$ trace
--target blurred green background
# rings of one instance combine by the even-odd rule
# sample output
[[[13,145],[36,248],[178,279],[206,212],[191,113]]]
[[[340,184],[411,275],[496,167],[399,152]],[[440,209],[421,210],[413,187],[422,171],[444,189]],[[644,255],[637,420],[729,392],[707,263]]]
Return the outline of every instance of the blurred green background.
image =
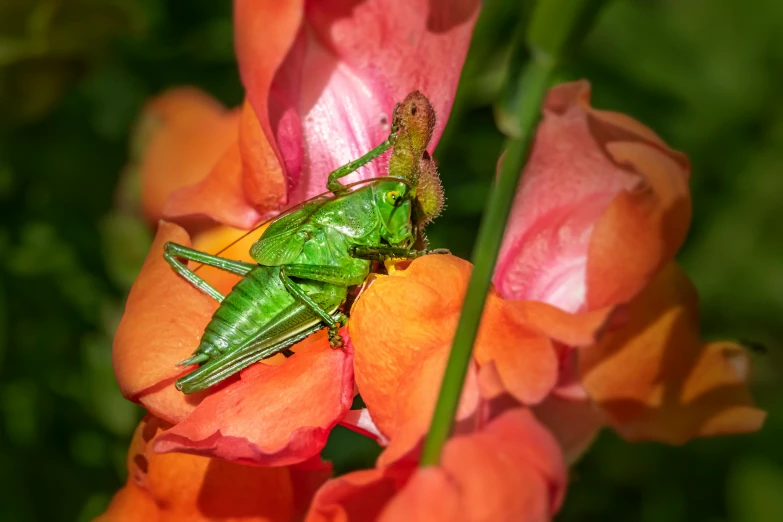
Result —
[[[141,411],[118,394],[111,367],[110,343],[127,293],[152,236],[117,192],[120,176],[133,163],[129,135],[143,101],[169,86],[199,85],[232,107],[243,99],[233,52],[231,2],[210,0],[0,0],[0,427],[0,521],[87,520],[102,510],[125,477],[125,451]],[[574,470],[571,488],[559,521],[776,522],[783,520],[783,388],[781,384],[783,317],[783,236],[778,230],[783,209],[783,12],[781,1],[714,2],[706,0],[615,0],[604,12],[562,78],[592,80],[594,106],[626,112],[647,124],[692,159],[695,214],[689,239],[679,258],[701,292],[704,337],[752,340],[766,348],[755,350],[754,394],[770,413],[765,428],[756,435],[696,441],[678,449],[655,444],[628,444],[606,431]],[[492,3],[480,22],[449,126],[437,152],[448,199],[448,209],[430,230],[432,242],[467,258],[503,139],[495,127],[491,103],[499,97],[509,62],[507,48],[525,6],[513,0]],[[361,465],[375,450],[338,432],[327,451],[341,471]]]

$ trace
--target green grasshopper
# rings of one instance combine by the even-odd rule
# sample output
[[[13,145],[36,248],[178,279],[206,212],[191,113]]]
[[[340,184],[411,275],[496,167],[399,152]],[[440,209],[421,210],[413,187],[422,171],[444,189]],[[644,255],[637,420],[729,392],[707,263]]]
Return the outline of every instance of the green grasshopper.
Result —
[[[180,276],[220,303],[192,356],[180,362],[180,366],[199,364],[198,368],[177,380],[175,388],[187,394],[203,390],[218,383],[251,364],[282,351],[326,326],[331,347],[342,346],[339,328],[347,323],[347,316],[339,309],[346,301],[349,289],[363,284],[375,262],[390,259],[412,259],[431,253],[449,253],[445,249],[430,250],[413,248],[424,242],[423,227],[440,213],[443,205],[443,193],[434,163],[425,152],[434,128],[435,114],[427,98],[414,91],[395,107],[390,135],[384,142],[360,158],[333,171],[328,177],[327,192],[307,201],[275,219],[249,250],[256,264],[222,258],[169,242],[164,246],[164,258]],[[224,270],[243,277],[225,297],[180,260],[192,261]],[[338,180],[377,158],[392,147],[387,176],[344,186]]]

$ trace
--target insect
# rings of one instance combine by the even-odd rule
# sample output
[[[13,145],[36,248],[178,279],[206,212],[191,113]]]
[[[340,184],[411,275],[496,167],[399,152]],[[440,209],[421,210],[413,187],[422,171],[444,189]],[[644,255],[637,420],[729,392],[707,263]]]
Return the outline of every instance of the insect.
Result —
[[[330,343],[334,348],[343,345],[338,331],[348,320],[341,307],[345,302],[350,288],[363,284],[376,261],[399,258],[410,259],[433,253],[449,253],[445,249],[425,250],[423,232],[424,226],[441,213],[444,197],[435,165],[426,151],[435,124],[435,114],[427,98],[415,91],[395,107],[390,135],[383,143],[360,158],[337,169],[329,174],[326,192],[275,218],[249,251],[256,264],[218,257],[170,242],[164,246],[164,258],[180,276],[220,303],[192,356],[178,363],[181,367],[198,364],[198,368],[177,380],[175,388],[187,394],[200,391],[216,384],[251,364],[280,352],[326,326]],[[243,277],[225,297],[183,263],[183,259],[215,267]],[[377,158],[391,147],[387,177],[345,185],[338,180]]]

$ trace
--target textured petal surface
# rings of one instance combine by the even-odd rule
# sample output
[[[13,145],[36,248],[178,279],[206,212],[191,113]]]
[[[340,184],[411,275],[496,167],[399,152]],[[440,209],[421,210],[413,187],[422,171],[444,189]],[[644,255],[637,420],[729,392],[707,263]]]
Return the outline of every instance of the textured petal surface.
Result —
[[[547,521],[559,509],[565,489],[566,471],[557,443],[535,419],[529,411],[517,408],[506,412],[476,432],[452,437],[445,445],[440,466],[417,471],[409,461],[400,461],[382,468],[351,473],[328,482],[314,499],[307,521],[366,521],[450,520],[475,522],[492,521]]]
[[[143,405],[157,416],[172,422],[178,422],[194,409],[204,394],[188,396],[176,391],[173,385],[174,380],[190,370],[175,366],[177,362],[189,356],[198,344],[201,335],[217,304],[176,274],[163,258],[163,245],[169,240],[189,247],[190,240],[186,232],[177,225],[161,222],[154,242],[139,275],[130,292],[123,317],[115,335],[112,355],[115,374],[121,390],[126,397]]]
[[[507,298],[542,301],[569,311],[600,308],[626,301],[638,292],[660,266],[669,260],[681,243],[690,217],[690,204],[687,190],[688,164],[683,155],[669,149],[653,132],[629,118],[615,113],[594,110],[589,105],[589,85],[584,81],[557,86],[550,91],[544,106],[544,117],[538,129],[535,144],[518,191],[494,279],[502,295]],[[622,241],[632,241],[634,245],[644,243],[643,249],[630,248]]]
[[[414,260],[407,269],[394,271],[393,275],[377,278],[363,293],[352,308],[349,329],[355,350],[355,369],[357,385],[375,423],[383,434],[391,436],[396,429],[395,417],[398,404],[402,399],[399,391],[402,378],[416,368],[421,368],[420,361],[430,354],[448,350],[453,334],[471,267],[469,263],[456,257],[437,255]],[[433,376],[419,375],[426,380]]]
[[[140,125],[140,170],[143,214],[153,223],[162,218],[167,199],[177,189],[197,183],[206,176],[230,146],[238,140],[239,111],[227,111],[219,102],[200,90],[193,88],[176,88],[165,92],[150,101],[142,113]]]
[[[279,2],[254,2],[239,0],[236,4],[238,53],[242,79],[265,136],[275,136],[273,145],[292,189],[288,198],[289,205],[323,192],[327,175],[331,170],[360,156],[384,140],[389,133],[392,107],[412,90],[419,89],[431,100],[439,119],[430,151],[434,148],[446,122],[479,7],[478,0],[462,1],[455,7],[445,0],[343,0],[335,2],[315,1],[303,6],[301,1]],[[377,176],[383,170],[383,163],[370,165],[358,175],[364,178]],[[272,50],[265,48],[268,38],[257,37],[271,32],[275,38]],[[280,42],[285,42],[287,53],[283,61],[279,61]]]
[[[236,462],[268,466],[279,466],[303,462],[318,454],[325,444],[329,433],[350,408],[353,396],[353,357],[350,347],[332,349],[327,340],[323,338],[316,342],[311,342],[280,365],[275,366],[256,364],[242,371],[239,380],[206,397],[196,410],[181,422],[159,437],[154,450],[161,452],[181,451],[225,459]]]
[[[137,428],[128,456],[128,483],[115,496],[106,513],[97,519],[102,522],[139,521],[151,522],[180,520],[199,521],[224,521],[235,520],[288,522],[294,512],[294,485],[301,483],[301,475],[294,481],[292,475],[305,473],[304,469],[293,471],[286,467],[271,468],[249,467],[223,461],[185,454],[160,455],[152,451],[152,446],[168,425],[148,415]],[[313,471],[316,480],[325,480],[324,474]]]
[[[626,326],[607,334],[601,341],[580,351],[580,370],[584,386],[591,398],[608,416],[610,422],[621,435],[630,440],[654,440],[679,444],[695,437],[755,431],[762,425],[765,413],[755,408],[746,384],[749,368],[749,360],[743,348],[730,342],[703,343],[699,336],[698,300],[695,290],[685,274],[673,264],[669,264],[656,278],[629,306],[630,321]]]

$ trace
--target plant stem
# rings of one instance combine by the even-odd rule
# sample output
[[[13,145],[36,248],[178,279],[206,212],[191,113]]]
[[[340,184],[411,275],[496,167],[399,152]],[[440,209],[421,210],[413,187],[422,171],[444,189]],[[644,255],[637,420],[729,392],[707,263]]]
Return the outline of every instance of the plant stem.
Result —
[[[576,41],[575,33],[584,34],[595,15],[602,0],[537,0],[526,38],[531,57],[519,79],[511,78],[519,87],[517,110],[519,132],[509,142],[496,185],[492,189],[485,214],[482,220],[473,254],[474,268],[470,279],[430,429],[424,444],[420,466],[438,465],[442,448],[452,429],[471,355],[507,222],[523,167],[529,156],[538,121],[543,100],[554,72],[562,58]]]

